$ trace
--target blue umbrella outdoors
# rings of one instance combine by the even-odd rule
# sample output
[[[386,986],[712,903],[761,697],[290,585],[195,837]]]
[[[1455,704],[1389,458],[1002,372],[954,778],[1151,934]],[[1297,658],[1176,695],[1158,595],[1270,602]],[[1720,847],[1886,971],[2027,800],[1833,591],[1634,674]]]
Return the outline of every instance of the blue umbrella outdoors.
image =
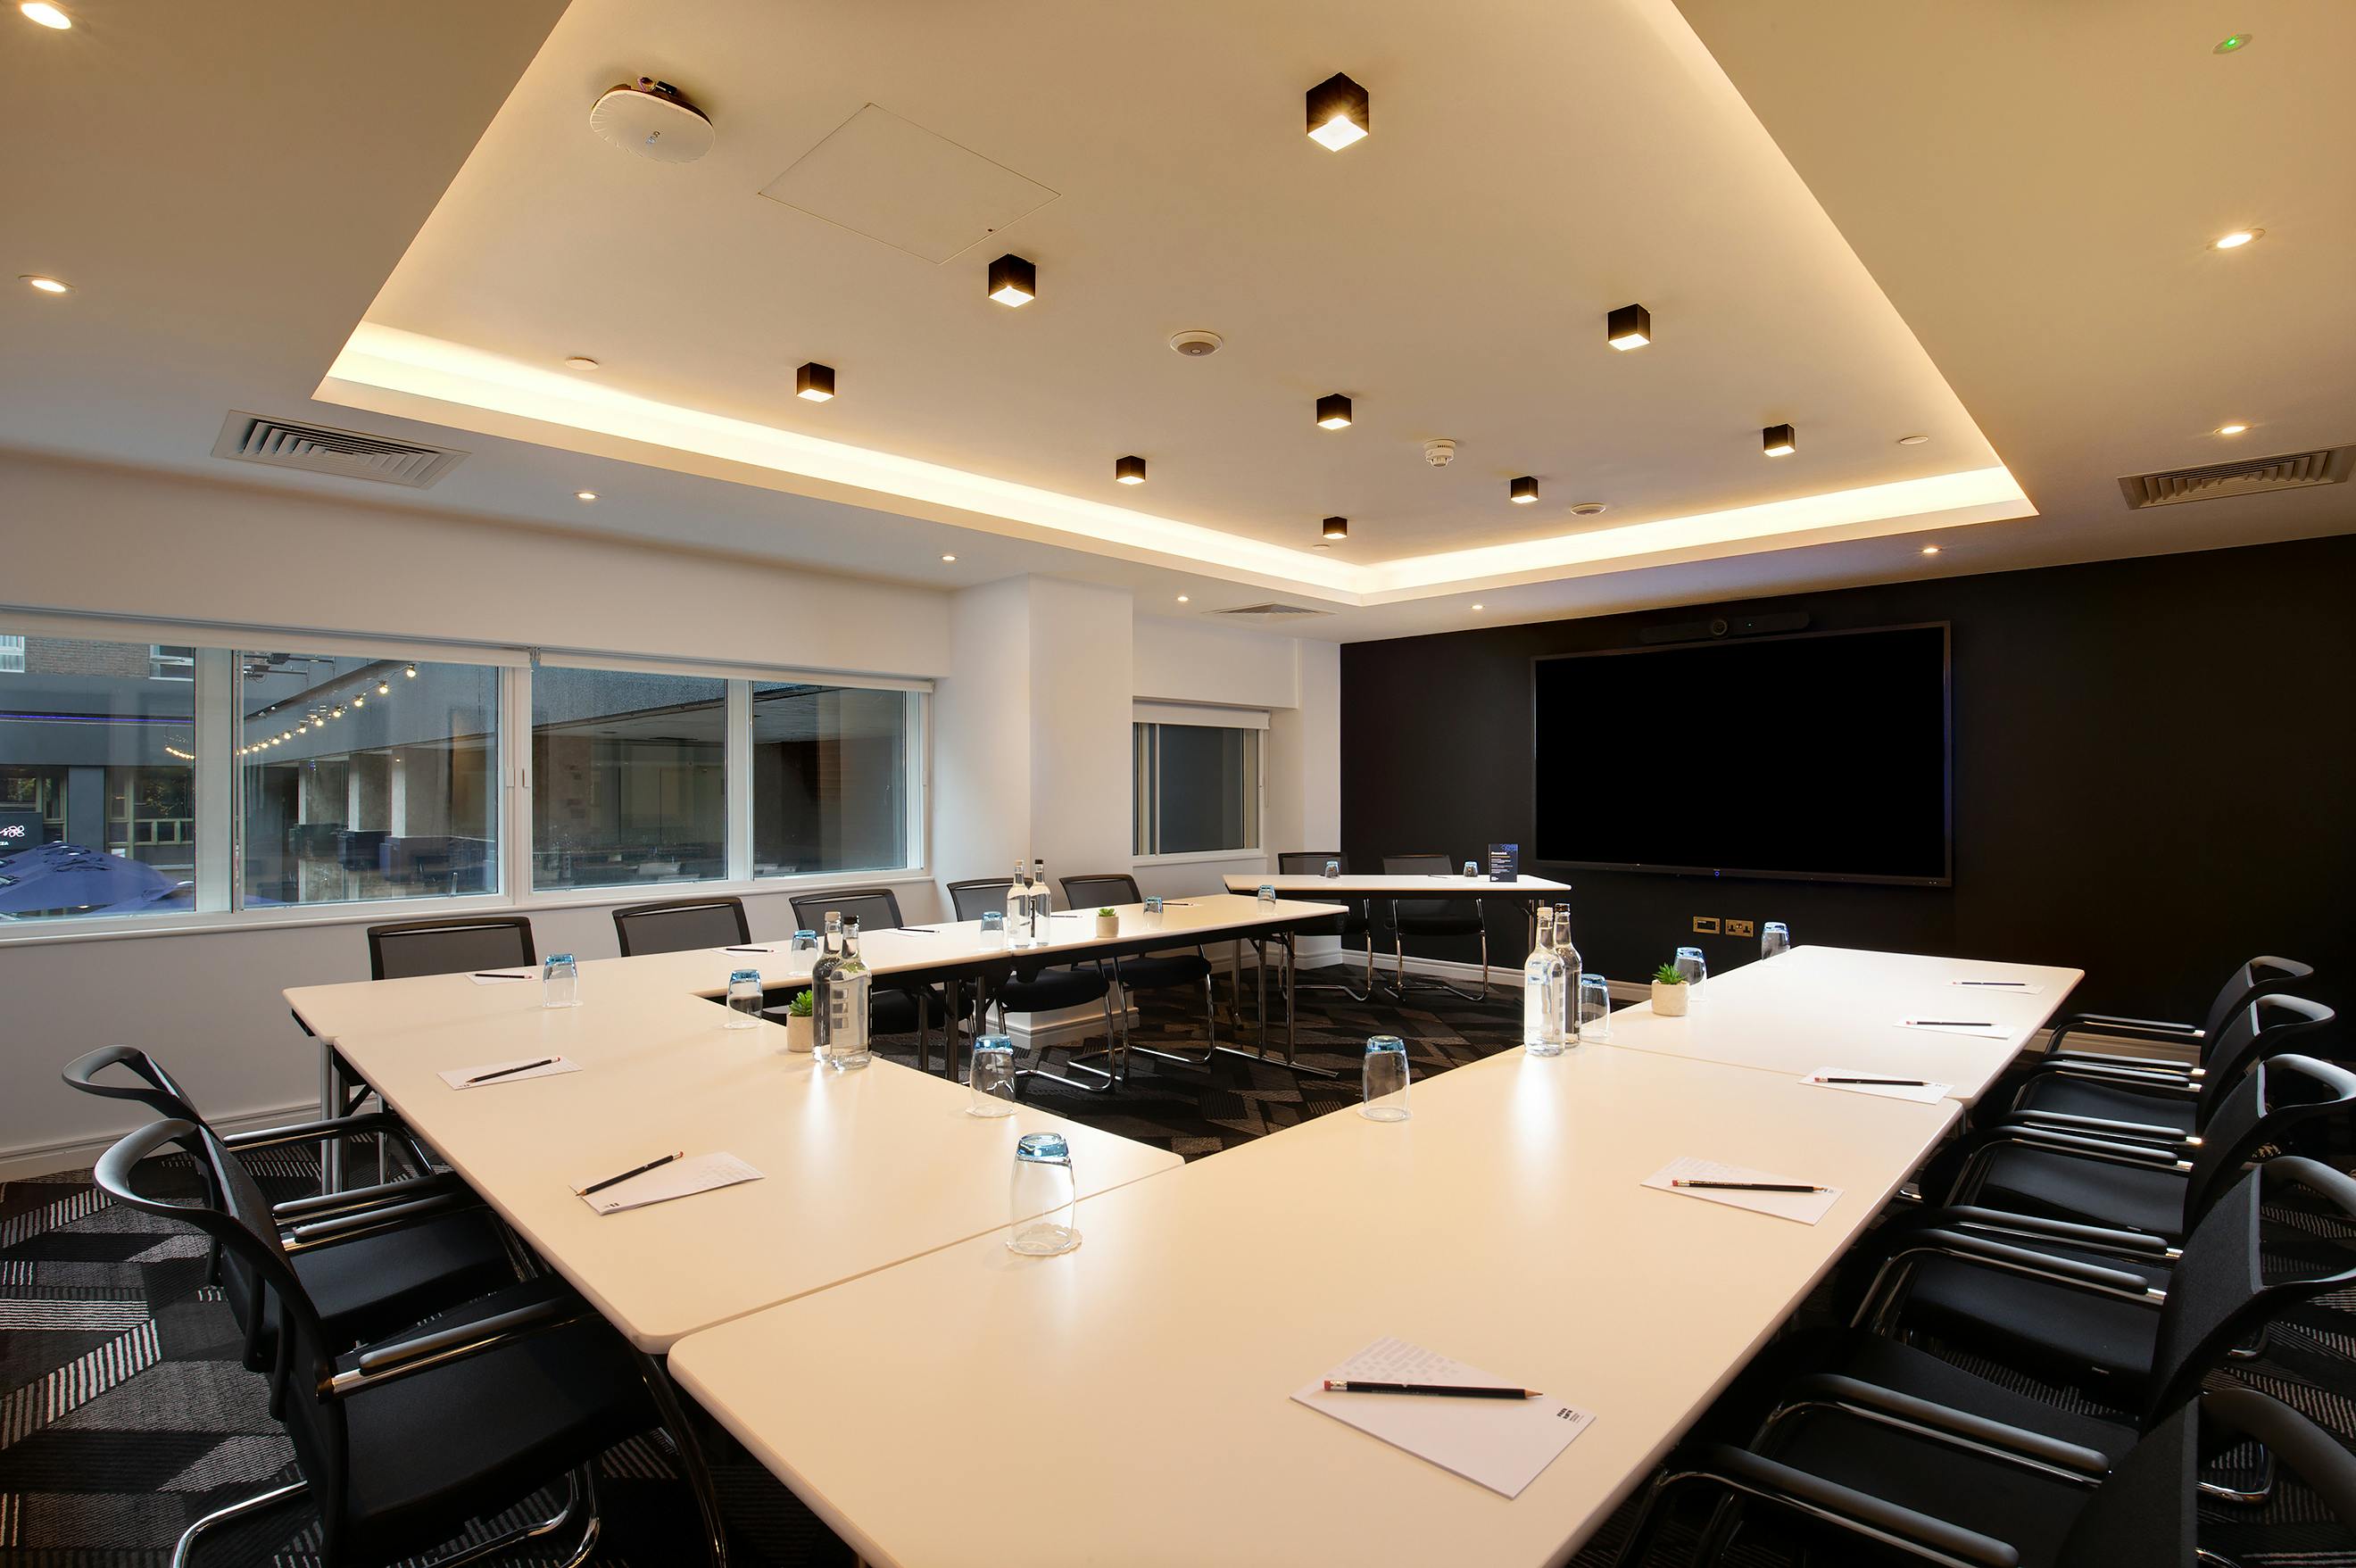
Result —
[[[174,884],[164,874],[143,863],[64,845],[54,845],[12,856],[0,865],[0,914],[146,905],[173,891]]]

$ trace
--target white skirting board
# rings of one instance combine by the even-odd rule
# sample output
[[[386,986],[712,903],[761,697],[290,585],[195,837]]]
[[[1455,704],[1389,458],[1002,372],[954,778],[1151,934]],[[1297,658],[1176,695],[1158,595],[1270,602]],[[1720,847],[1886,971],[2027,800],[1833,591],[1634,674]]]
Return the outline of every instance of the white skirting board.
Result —
[[[112,1134],[0,1151],[0,1183],[24,1180],[54,1173],[89,1168],[113,1144],[142,1122],[128,1122]],[[212,1121],[216,1130],[226,1135],[315,1121],[319,1113],[316,1101],[307,1101],[294,1105],[242,1113]]]

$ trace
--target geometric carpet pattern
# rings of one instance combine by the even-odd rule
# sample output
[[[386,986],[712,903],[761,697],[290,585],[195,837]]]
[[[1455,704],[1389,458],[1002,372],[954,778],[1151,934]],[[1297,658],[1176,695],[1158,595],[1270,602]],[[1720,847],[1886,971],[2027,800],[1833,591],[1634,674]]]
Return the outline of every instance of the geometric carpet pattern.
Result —
[[[0,1568],[164,1568],[179,1531],[201,1514],[295,1477],[289,1445],[267,1411],[262,1378],[244,1370],[240,1340],[218,1287],[208,1283],[208,1243],[173,1222],[113,1207],[80,1172],[0,1185]],[[1419,988],[1405,1004],[1355,1004],[1338,991],[1303,988],[1298,1017],[1298,1058],[1340,1074],[1328,1080],[1226,1055],[1185,1066],[1138,1057],[1121,1090],[1107,1096],[1033,1077],[1023,1085],[1029,1102],[1192,1159],[1356,1103],[1365,1039],[1375,1033],[1402,1036],[1417,1079],[1516,1046],[1520,1021],[1504,989],[1486,1005]],[[609,1450],[597,1467],[603,1533],[590,1563],[599,1568],[661,1568],[702,1563],[696,1509],[660,1434]],[[2283,1399],[2356,1447],[2356,1293],[2301,1308],[2271,1337],[2266,1359],[2237,1369],[2241,1378]],[[852,1554],[719,1428],[699,1426],[728,1523],[733,1561],[749,1567],[851,1563]],[[2356,1549],[2295,1486],[2265,1509],[2216,1512],[2203,1538],[2249,1568],[2356,1568]],[[307,1568],[319,1562],[316,1522],[298,1499],[209,1533],[198,1551],[197,1568],[256,1563]],[[1136,1044],[1199,1049],[1200,1019],[1183,995],[1147,998]],[[261,1155],[256,1175],[273,1201],[317,1189],[309,1150]],[[1607,1564],[1629,1518],[1624,1509],[1575,1560],[1576,1568]],[[2271,1229],[2334,1239],[2329,1222],[2291,1212],[2269,1215]],[[1744,1538],[1726,1560],[1736,1568],[1778,1563],[1770,1542]],[[556,1498],[541,1498],[481,1527],[487,1534],[555,1511]],[[501,1560],[522,1563],[560,1562],[570,1527],[549,1548]],[[879,1039],[882,1054],[913,1064],[914,1037]],[[2000,1368],[1974,1367],[2014,1387],[2040,1391]],[[922,1489],[924,1455],[911,1455],[910,1487]],[[1222,1043],[1240,1043],[1223,1007]]]

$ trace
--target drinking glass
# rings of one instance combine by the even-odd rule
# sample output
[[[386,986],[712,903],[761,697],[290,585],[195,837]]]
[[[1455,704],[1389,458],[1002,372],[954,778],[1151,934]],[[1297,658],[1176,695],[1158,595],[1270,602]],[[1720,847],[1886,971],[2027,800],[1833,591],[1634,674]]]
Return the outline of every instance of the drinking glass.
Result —
[[[550,954],[543,965],[543,1006],[551,1008],[578,1006],[581,1000],[578,965],[573,953]]]
[[[1056,1132],[1023,1134],[1018,1141],[1010,1189],[1011,1221],[1007,1247],[1021,1255],[1049,1256],[1076,1248],[1082,1239],[1076,1226],[1076,1186],[1066,1139]]]
[[[1276,900],[1276,889],[1272,884],[1264,883],[1258,886],[1257,892],[1258,902],[1263,906],[1272,905]]]
[[[1479,875],[1477,863],[1469,859],[1463,864],[1462,875],[1467,878],[1475,878]]]
[[[1003,910],[987,910],[980,916],[980,929],[983,936],[1003,937],[1005,930],[1005,918]]]
[[[1409,1117],[1408,1100],[1409,1071],[1404,1041],[1397,1036],[1377,1036],[1368,1039],[1363,1070],[1363,1102],[1358,1112],[1366,1119],[1381,1122],[1402,1122]]]
[[[1761,942],[1761,957],[1770,958],[1789,950],[1792,945],[1788,925],[1783,922],[1766,922],[1762,929]]]
[[[1008,1035],[982,1035],[976,1039],[970,1057],[969,1115],[994,1118],[1014,1114],[1016,1079],[1012,1042]]]
[[[790,951],[797,953],[818,950],[819,944],[816,932],[809,929],[798,929],[793,935],[790,945]]]
[[[1697,1000],[1706,978],[1706,962],[1701,948],[1689,946],[1677,948],[1675,965],[1687,983],[1691,996]]]
[[[1323,875],[1327,878],[1338,878],[1341,873],[1338,860],[1330,859],[1324,862]]]
[[[1578,1037],[1582,1043],[1610,1040],[1611,1001],[1608,980],[1601,974],[1583,972],[1580,980],[1577,1005]]]
[[[731,972],[726,996],[727,1011],[725,1027],[733,1029],[749,1029],[756,1026],[760,1019],[764,999],[761,972],[755,969],[740,969]]]

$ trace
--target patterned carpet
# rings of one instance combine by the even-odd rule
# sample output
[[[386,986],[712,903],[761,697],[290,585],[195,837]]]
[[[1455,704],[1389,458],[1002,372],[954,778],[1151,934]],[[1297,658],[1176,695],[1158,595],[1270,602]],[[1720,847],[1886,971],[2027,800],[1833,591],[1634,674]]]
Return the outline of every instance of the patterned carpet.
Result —
[[[0,1186],[0,1568],[161,1568],[187,1521],[294,1475],[287,1444],[266,1411],[262,1379],[244,1370],[229,1312],[206,1279],[206,1245],[191,1233],[108,1204],[80,1172]],[[1424,1078],[1515,1044],[1519,1022],[1504,1001],[1479,1007],[1437,991],[1417,991],[1408,1005],[1357,1005],[1336,991],[1304,990],[1299,1031],[1301,1059],[1344,1073],[1328,1081],[1223,1055],[1207,1069],[1140,1058],[1123,1091],[1104,1097],[1033,1078],[1025,1098],[1058,1112],[1194,1158],[1356,1102],[1356,1066],[1368,1034],[1395,1033],[1407,1039],[1415,1073]],[[701,1563],[695,1511],[666,1441],[657,1435],[608,1452],[599,1466],[603,1530],[596,1568],[660,1568]],[[2269,1358],[2242,1374],[2356,1443],[2356,1292],[2304,1310],[2273,1337]],[[783,1487],[714,1427],[702,1432],[728,1516],[734,1561],[748,1567],[849,1563],[851,1554]],[[2292,1487],[2267,1509],[2219,1514],[2219,1542],[2247,1568],[2356,1568],[2356,1551]],[[208,1536],[197,1568],[266,1563],[301,1568],[317,1562],[316,1527],[299,1500]],[[1179,1046],[1198,1036],[1183,1009],[1150,1000],[1138,1043]],[[274,1198],[316,1189],[308,1154],[287,1153],[259,1172]],[[1626,1509],[1575,1561],[1576,1568],[1601,1568],[1626,1526]],[[2276,1222],[2295,1241],[2338,1240],[2332,1228],[2294,1214]],[[1748,1568],[1783,1562],[1763,1542],[1741,1539],[1729,1562]],[[913,1062],[913,1039],[881,1041],[884,1053]],[[527,1511],[486,1525],[492,1534]]]

